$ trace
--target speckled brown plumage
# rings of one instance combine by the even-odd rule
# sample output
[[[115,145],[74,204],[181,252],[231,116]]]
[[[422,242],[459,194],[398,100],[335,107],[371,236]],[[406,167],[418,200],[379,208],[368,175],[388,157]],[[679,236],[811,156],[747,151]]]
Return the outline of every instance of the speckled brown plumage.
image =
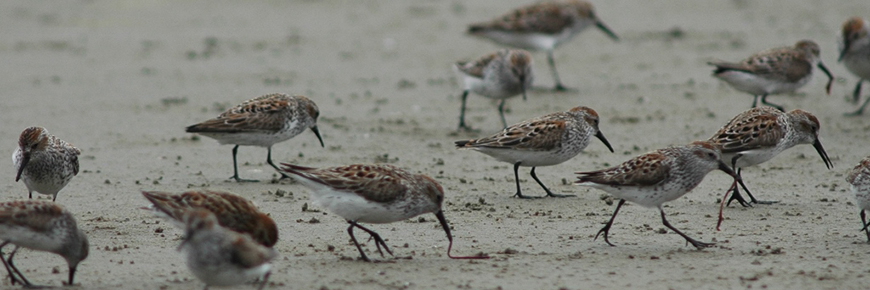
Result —
[[[271,247],[278,241],[278,230],[274,221],[266,214],[262,212],[250,201],[244,198],[230,193],[211,191],[190,191],[179,194],[151,191],[153,192],[143,191],[142,195],[152,203],[152,209],[165,215],[183,228],[183,217],[185,212],[198,208],[205,209],[215,214],[221,226],[237,232],[250,235],[256,241],[264,246]]]

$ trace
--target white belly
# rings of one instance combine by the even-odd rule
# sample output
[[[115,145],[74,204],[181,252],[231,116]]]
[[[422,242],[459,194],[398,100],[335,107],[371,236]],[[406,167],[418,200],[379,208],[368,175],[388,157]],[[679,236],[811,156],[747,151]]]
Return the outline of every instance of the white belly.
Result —
[[[646,207],[658,207],[665,203],[676,199],[684,195],[697,185],[685,185],[673,182],[665,184],[661,186],[618,186],[604,185],[588,182],[578,184],[584,186],[589,186],[603,190],[615,197],[621,199]]]
[[[7,241],[19,246],[40,251],[55,252],[61,248],[63,241],[62,237],[51,235],[52,231],[44,232],[37,232],[28,228],[17,226],[0,225],[0,240]]]
[[[198,278],[206,284],[210,286],[232,286],[254,281],[255,280],[264,276],[270,270],[271,265],[266,263],[253,268],[245,269],[238,267],[226,267],[226,264],[222,267],[210,267],[207,265],[201,265],[198,267],[190,267],[191,272]]]
[[[427,212],[427,211],[408,209],[403,209],[400,204],[387,204],[370,201],[356,195],[346,193],[330,191],[311,192],[311,196],[314,205],[324,208],[348,220],[365,223],[373,223],[377,224],[386,223],[390,223],[405,220]]]
[[[847,54],[843,59],[843,63],[849,71],[857,76],[862,79],[866,80],[870,80],[870,47],[867,52],[863,54]]]
[[[502,44],[518,48],[530,50],[544,50],[542,51],[552,50],[559,45],[571,39],[575,34],[569,29],[564,29],[561,33],[555,34],[529,33],[516,33],[500,31],[491,31],[480,33],[481,36]]]
[[[749,73],[737,71],[727,71],[722,73],[716,74],[717,77],[727,82],[736,89],[754,95],[775,94],[792,92],[805,85],[809,82],[812,76],[811,74],[795,82],[785,82],[767,79]]]
[[[465,88],[471,92],[492,99],[505,99],[521,95],[522,91],[518,86],[517,89],[512,89],[508,86],[503,85],[493,80],[487,80],[462,74],[465,84]]]
[[[850,185],[850,191],[854,194],[857,206],[859,210],[870,210],[870,184],[866,184],[853,185],[855,184]]]
[[[531,151],[515,150],[501,149],[479,148],[475,148],[473,149],[493,157],[500,161],[512,164],[520,162],[522,166],[528,167],[549,166],[562,163],[576,156],[580,151],[579,149],[575,152],[559,151]]]
[[[777,150],[777,148],[770,148],[766,149],[752,150],[740,152],[742,156],[737,160],[736,167],[739,168],[743,168],[752,166],[766,162],[770,160],[780,153],[783,150]],[[726,164],[731,165],[731,161],[735,154],[724,154],[722,159]]]

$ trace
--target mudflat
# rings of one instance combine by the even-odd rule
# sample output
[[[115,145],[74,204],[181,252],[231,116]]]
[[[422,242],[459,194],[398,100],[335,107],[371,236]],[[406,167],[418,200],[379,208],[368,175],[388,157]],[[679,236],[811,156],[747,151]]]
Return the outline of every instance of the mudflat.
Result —
[[[470,95],[466,120],[477,131],[457,132],[462,80],[450,68],[455,61],[472,59],[501,47],[464,34],[469,23],[493,19],[526,1],[89,1],[0,1],[0,109],[0,143],[10,157],[24,128],[39,125],[81,149],[81,170],[56,200],[74,213],[91,242],[90,256],[79,265],[76,280],[85,289],[198,289],[204,285],[191,275],[177,247],[184,232],[138,208],[147,204],[141,190],[181,191],[205,189],[233,192],[254,201],[278,223],[280,238],[269,288],[305,289],[690,289],[705,288],[832,289],[865,288],[870,269],[866,257],[870,252],[844,173],[869,154],[870,116],[843,117],[856,106],[849,101],[856,79],[837,60],[836,36],[843,21],[852,15],[870,17],[866,1],[851,0],[822,3],[815,1],[594,1],[597,15],[621,38],[617,43],[592,27],[554,52],[562,81],[574,90],[559,93],[546,90],[553,85],[544,52],[533,52],[537,86],[527,101],[508,99],[506,116],[508,124],[581,105],[595,109],[601,117],[600,128],[617,152],[612,154],[596,139],[577,157],[560,165],[538,168],[537,175],[556,193],[577,195],[570,198],[516,199],[512,166],[476,152],[455,150],[452,141],[486,136],[502,129],[493,101]],[[673,225],[694,238],[717,245],[699,252],[663,226],[656,210],[628,204],[620,212],[609,234],[615,248],[593,238],[610,216],[616,205],[603,191],[573,185],[574,172],[602,169],[656,148],[708,138],[735,115],[749,108],[753,98],[712,77],[708,60],[737,61],[766,48],[791,45],[805,38],[820,44],[823,61],[837,78],[830,95],[824,93],[825,76],[821,73],[798,93],[767,98],[789,110],[801,107],[821,119],[821,139],[835,166],[829,171],[811,145],[796,146],[763,165],[743,169],[743,178],[758,199],[780,202],[746,208],[732,203],[720,231],[715,229],[720,199],[731,183],[728,175],[713,171],[697,189],[663,207]],[[364,247],[377,263],[361,262],[347,234],[345,220],[310,205],[307,188],[287,180],[276,181],[264,148],[240,147],[240,176],[262,181],[242,184],[227,180],[232,174],[231,146],[184,132],[184,127],[216,116],[224,109],[260,95],[276,92],[308,96],[320,107],[319,125],[326,147],[322,149],[313,133],[307,132],[273,147],[273,160],[314,167],[386,162],[431,176],[446,189],[445,215],[453,227],[455,255],[488,254],[492,259],[472,261],[447,259],[447,239],[432,214],[395,224],[373,225],[399,258],[378,256],[371,241]],[[59,286],[68,274],[62,257],[23,249],[16,256],[16,265],[36,284]],[[0,169],[5,201],[27,199],[25,185],[15,182],[11,158]],[[524,195],[545,195],[525,169],[519,172]],[[2,288],[14,288],[3,278]]]

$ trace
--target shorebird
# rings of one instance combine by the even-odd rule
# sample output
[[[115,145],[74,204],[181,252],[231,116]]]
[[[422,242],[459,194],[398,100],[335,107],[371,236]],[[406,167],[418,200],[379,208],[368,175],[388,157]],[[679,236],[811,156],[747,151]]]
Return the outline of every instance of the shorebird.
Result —
[[[78,264],[89,256],[89,245],[86,235],[77,225],[76,220],[70,212],[54,202],[28,200],[30,201],[17,201],[0,203],[0,241],[0,258],[8,272],[12,285],[17,283],[29,288],[39,288],[26,279],[22,273],[13,263],[13,258],[20,247],[53,253],[61,256],[66,260],[69,270],[67,285],[72,286]],[[2,249],[10,244],[16,246],[7,258],[2,258]]]
[[[741,178],[742,168],[753,166],[768,161],[780,153],[794,146],[801,144],[812,144],[829,170],[833,166],[818,137],[820,128],[819,120],[813,114],[799,109],[785,113],[771,107],[756,107],[743,112],[736,116],[711,137],[708,141],[719,146],[725,161],[731,164],[732,168]],[[739,192],[736,184],[732,184],[733,193],[727,204],[736,199],[743,207],[748,205]],[[759,201],[744,187],[752,203],[773,203],[768,201]]]
[[[861,87],[862,82],[866,80],[870,80],[870,24],[866,21],[859,17],[852,17],[845,22],[842,26],[841,34],[839,38],[840,53],[838,61],[843,63],[850,72],[859,77],[858,81],[853,92],[853,103],[857,103],[860,99]],[[854,116],[863,114],[864,109],[870,101],[868,97],[857,111],[845,114],[848,116]]]
[[[22,180],[29,191],[29,198],[32,198],[32,191],[52,196],[52,201],[56,200],[57,195],[79,171],[78,155],[82,154],[78,148],[52,135],[44,127],[28,127],[20,135],[18,145],[12,157],[17,173],[14,181]]]
[[[268,148],[267,163],[278,171],[278,167],[271,161],[271,147],[275,144],[288,140],[310,128],[316,135],[322,147],[324,146],[316,122],[319,115],[319,110],[315,103],[306,97],[302,96],[291,96],[283,94],[270,94],[249,100],[225,111],[216,118],[186,127],[186,132],[200,134],[215,139],[221,144],[235,144],[232,150],[234,167],[234,175],[230,177],[238,182],[253,182],[257,180],[246,180],[239,177],[236,157],[239,146],[257,146]],[[282,174],[282,178],[287,176]]]
[[[191,272],[200,280],[206,284],[204,290],[207,290],[209,286],[233,286],[261,279],[258,289],[262,290],[267,283],[271,272],[271,266],[269,262],[277,256],[277,252],[273,249],[260,245],[247,235],[238,233],[220,226],[217,217],[211,211],[200,208],[196,208],[184,212],[184,218],[186,225],[186,236],[177,249],[187,252],[187,265]]]
[[[184,229],[186,225],[183,220],[184,214],[192,209],[201,208],[214,213],[218,220],[219,225],[239,233],[250,235],[257,243],[270,248],[278,241],[278,230],[274,221],[266,214],[262,212],[250,201],[244,198],[230,193],[204,190],[205,191],[190,191],[179,194],[153,191],[142,191],[143,196],[153,204],[145,208],[153,211],[155,215],[168,219],[178,227]]]
[[[463,78],[465,86],[461,99],[462,103],[459,124],[459,129],[471,130],[465,123],[465,114],[467,97],[470,91],[491,99],[500,100],[498,107],[499,114],[504,127],[508,127],[504,115],[504,104],[507,99],[521,94],[526,101],[526,91],[533,83],[532,61],[529,53],[522,50],[510,50],[504,49],[481,57],[474,61],[456,63],[455,68]]]
[[[662,204],[676,199],[684,195],[696,187],[709,172],[718,169],[730,175],[740,182],[740,178],[722,161],[719,149],[713,143],[697,141],[688,145],[682,146],[674,146],[653,151],[633,158],[619,165],[605,169],[587,172],[577,172],[578,179],[575,183],[579,185],[593,187],[607,192],[620,200],[612,216],[605,226],[596,234],[595,239],[603,233],[605,241],[609,245],[614,246],[608,239],[608,233],[620,208],[628,201],[647,207],[656,207],[660,212],[663,224],[698,249],[712,246],[715,244],[701,242],[689,237],[671,225],[666,219]]]
[[[392,256],[392,252],[379,234],[358,223],[390,223],[409,219],[425,213],[434,213],[445,232],[449,242],[447,254],[450,259],[485,259],[489,256],[482,255],[463,257],[452,256],[450,252],[452,248],[453,240],[450,228],[443,214],[442,206],[444,195],[442,187],[435,181],[426,175],[413,173],[388,164],[359,164],[317,169],[282,163],[284,172],[290,173],[295,179],[310,189],[311,197],[314,205],[322,207],[345,219],[349,224],[347,231],[359,252],[362,260],[370,261],[361,247],[353,233],[353,228],[358,228],[368,233],[375,242],[378,252],[383,256],[382,246]]]
[[[519,166],[532,167],[530,174],[550,197],[566,197],[574,195],[562,195],[552,193],[538,178],[535,173],[535,168],[539,166],[548,166],[562,163],[574,157],[587,147],[593,137],[599,138],[612,153],[612,147],[599,129],[599,117],[596,111],[588,107],[580,106],[567,111],[554,113],[521,122],[510,127],[497,134],[479,139],[459,141],[455,142],[457,148],[474,150],[489,155],[501,161],[513,164],[517,189],[515,196],[522,198],[533,198],[522,195],[518,173]]]
[[[556,92],[568,90],[562,83],[556,70],[553,54],[554,49],[564,43],[568,42],[585,29],[594,25],[616,42],[620,39],[596,16],[591,3],[584,1],[569,0],[565,1],[545,1],[518,8],[490,21],[469,25],[468,34],[485,38],[501,44],[524,49],[540,51],[546,51],[549,65],[554,79]]]
[[[805,85],[813,78],[813,66],[817,66],[821,70],[830,78],[826,86],[826,91],[829,95],[833,77],[820,59],[820,49],[817,43],[810,40],[803,40],[798,42],[792,47],[783,47],[770,49],[757,53],[738,63],[726,62],[709,62],[708,64],[716,67],[713,73],[714,76],[725,81],[737,90],[749,93],[755,96],[752,107],[756,107],[759,97],[761,98],[761,103],[784,111],[783,107],[766,101],[767,95],[793,92]]]

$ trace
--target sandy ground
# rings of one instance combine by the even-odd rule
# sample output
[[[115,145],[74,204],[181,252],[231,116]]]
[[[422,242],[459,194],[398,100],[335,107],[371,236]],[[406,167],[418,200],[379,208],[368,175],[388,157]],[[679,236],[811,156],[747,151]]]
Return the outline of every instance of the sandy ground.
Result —
[[[500,125],[493,103],[473,95],[469,100],[469,122],[480,132],[456,133],[460,88],[450,66],[454,61],[473,58],[498,48],[495,44],[463,35],[467,24],[496,16],[527,1],[94,1],[0,1],[0,110],[0,142],[11,156],[19,133],[27,126],[40,125],[82,149],[81,170],[56,200],[74,213],[91,242],[91,256],[80,265],[76,281],[85,289],[195,289],[202,286],[187,269],[176,247],[182,232],[142,211],[141,190],[185,191],[205,188],[233,192],[254,200],[278,222],[281,234],[270,289],[557,289],[624,288],[673,289],[718,288],[865,288],[870,270],[866,257],[870,251],[843,174],[867,154],[869,117],[845,118],[855,80],[837,61],[836,35],[841,23],[851,15],[870,16],[866,1],[650,1],[594,1],[599,15],[623,40],[615,43],[598,31],[588,30],[555,53],[564,82],[577,90],[562,94],[536,89],[527,101],[509,100],[509,123],[584,104],[599,111],[602,130],[617,151],[614,155],[596,140],[579,157],[558,166],[539,168],[538,174],[554,191],[578,195],[570,199],[516,200],[510,166],[478,153],[454,150],[451,141],[494,133]],[[737,60],[768,47],[791,45],[802,38],[820,43],[824,61],[837,77],[831,96],[823,94],[824,76],[818,76],[796,95],[771,97],[769,101],[814,112],[822,122],[821,138],[836,167],[828,171],[811,146],[797,146],[762,166],[744,169],[744,176],[757,197],[781,203],[746,208],[731,206],[721,231],[715,231],[717,201],[730,183],[726,174],[713,172],[696,190],[665,206],[671,222],[698,240],[718,242],[716,247],[697,252],[671,231],[664,234],[657,211],[636,206],[623,208],[610,234],[614,247],[592,238],[615,208],[596,190],[569,185],[575,171],[601,169],[652,149],[706,138],[737,113],[747,109],[752,99],[711,77],[707,60]],[[403,259],[371,264],[355,260],[358,254],[346,235],[344,220],[332,214],[301,211],[308,198],[306,188],[289,182],[271,183],[274,174],[265,162],[265,148],[240,148],[241,176],[264,181],[251,185],[226,181],[231,172],[230,147],[184,133],[183,127],[216,116],[223,108],[272,91],[306,95],[319,104],[325,149],[309,131],[275,147],[273,159],[316,167],[356,163],[388,162],[435,177],[447,190],[446,215],[455,229],[455,254],[488,253],[493,259],[481,261],[447,260],[446,239],[431,214],[425,220],[373,226]],[[58,286],[68,271],[60,256],[24,250],[17,257],[18,265],[34,283]],[[5,201],[26,199],[25,185],[13,182],[14,172],[10,162],[0,168]],[[534,53],[538,87],[552,86],[544,53]],[[520,176],[525,194],[544,194],[524,170]]]

